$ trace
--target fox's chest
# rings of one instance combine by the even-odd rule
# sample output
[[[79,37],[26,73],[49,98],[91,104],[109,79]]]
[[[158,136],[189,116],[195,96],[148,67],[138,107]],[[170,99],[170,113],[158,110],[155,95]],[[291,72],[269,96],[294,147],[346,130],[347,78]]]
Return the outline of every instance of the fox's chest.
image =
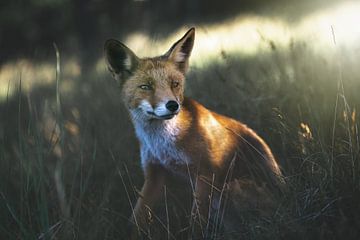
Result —
[[[141,158],[142,166],[145,166],[150,163],[156,163],[161,164],[165,166],[169,166],[183,165],[188,164],[190,160],[188,156],[183,149],[178,146],[176,138],[178,133],[177,134],[177,129],[172,129],[162,128],[154,130],[151,131],[147,131],[143,129],[136,129],[137,136],[141,143]]]

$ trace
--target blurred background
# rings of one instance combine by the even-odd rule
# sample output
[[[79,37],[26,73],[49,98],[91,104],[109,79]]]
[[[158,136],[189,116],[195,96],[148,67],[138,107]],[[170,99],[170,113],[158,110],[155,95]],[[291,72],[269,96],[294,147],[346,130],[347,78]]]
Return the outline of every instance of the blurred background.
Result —
[[[124,239],[132,206],[143,180],[139,159],[138,146],[126,109],[122,106],[118,88],[108,72],[103,57],[103,45],[106,39],[115,38],[125,43],[140,57],[161,55],[191,27],[196,27],[196,38],[187,79],[186,94],[213,110],[242,121],[254,129],[268,142],[282,167],[290,189],[271,219],[245,219],[241,214],[233,216],[235,226],[239,225],[233,233],[214,237],[229,239],[281,239],[291,237],[295,239],[358,239],[360,235],[360,144],[358,131],[360,99],[360,2],[339,0],[272,0],[230,0],[226,1],[204,0],[122,0],[118,1],[80,0],[2,0],[0,7],[0,239]],[[184,190],[183,183],[175,184],[159,206],[152,234],[154,239],[184,239],[187,235],[191,202],[190,188]],[[164,202],[169,205],[169,212],[164,213]],[[180,200],[176,193],[183,191]]]

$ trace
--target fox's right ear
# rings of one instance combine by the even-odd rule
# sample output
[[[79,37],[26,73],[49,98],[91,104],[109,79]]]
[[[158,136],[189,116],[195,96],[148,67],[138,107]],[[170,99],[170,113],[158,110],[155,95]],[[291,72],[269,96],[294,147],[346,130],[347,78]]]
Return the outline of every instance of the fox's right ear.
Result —
[[[119,41],[112,39],[110,39],[105,42],[104,48],[104,52],[109,71],[113,74],[113,77],[117,80],[121,81],[129,76],[134,72],[137,67],[139,62],[139,58],[127,47]]]

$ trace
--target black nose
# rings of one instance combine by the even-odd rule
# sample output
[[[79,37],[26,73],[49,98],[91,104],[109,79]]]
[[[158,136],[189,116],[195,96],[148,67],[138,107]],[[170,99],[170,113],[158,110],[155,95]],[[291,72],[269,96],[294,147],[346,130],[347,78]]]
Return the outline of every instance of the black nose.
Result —
[[[166,107],[169,111],[174,112],[178,110],[179,108],[179,104],[175,101],[169,101],[166,103]]]

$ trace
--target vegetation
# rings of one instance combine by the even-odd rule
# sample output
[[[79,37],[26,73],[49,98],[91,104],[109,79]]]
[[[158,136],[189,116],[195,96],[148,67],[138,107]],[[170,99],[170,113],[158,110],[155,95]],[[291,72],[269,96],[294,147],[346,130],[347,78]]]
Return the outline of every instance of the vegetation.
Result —
[[[225,236],[236,239],[242,236],[248,239],[357,239],[360,235],[360,206],[360,146],[358,129],[360,96],[357,92],[360,86],[359,75],[355,60],[347,57],[346,53],[339,51],[332,57],[319,56],[305,43],[297,42],[279,50],[273,43],[269,44],[270,52],[246,57],[224,52],[205,68],[191,69],[187,82],[187,93],[213,110],[241,120],[259,132],[271,146],[283,169],[289,189],[280,202],[277,210],[271,217],[253,218],[245,214],[232,216],[235,230]],[[61,83],[67,77],[59,65],[53,76],[55,84],[35,87],[30,91],[22,91],[27,75],[20,75],[16,91],[1,102],[0,201],[0,239],[123,239],[126,235],[128,220],[137,192],[143,181],[139,161],[138,146],[126,111],[121,104],[119,93],[109,74],[94,72],[76,77],[68,91],[61,91]],[[190,186],[175,182],[166,188],[167,192],[153,217],[154,223],[153,239],[168,237],[179,239],[186,238],[191,206],[191,192]],[[67,62],[58,58],[57,64]]]

